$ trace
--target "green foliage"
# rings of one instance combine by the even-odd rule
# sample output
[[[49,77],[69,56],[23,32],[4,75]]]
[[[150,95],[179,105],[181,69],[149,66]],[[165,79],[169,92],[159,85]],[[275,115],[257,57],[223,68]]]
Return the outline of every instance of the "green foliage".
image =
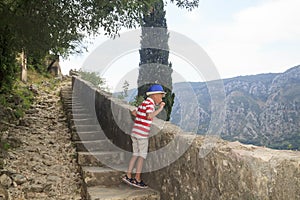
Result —
[[[46,59],[47,59],[49,55],[45,55],[47,56],[40,58],[36,56],[37,57],[33,56],[30,56],[26,59],[28,59],[28,64],[27,68],[30,70],[35,71],[42,75],[43,76],[51,78],[48,76],[51,75],[47,72],[47,68]]]
[[[170,2],[174,3],[180,8],[184,8],[190,10],[191,10],[196,7],[198,6],[199,2],[199,0],[191,0],[193,1],[187,0],[170,0]]]
[[[166,110],[167,116],[166,121],[169,121],[170,120],[170,116],[172,111],[173,104],[174,104],[175,95],[176,94],[172,93],[172,91],[168,88],[163,89],[166,91],[166,94],[163,100],[166,103],[164,109]]]
[[[293,134],[289,134],[281,138],[280,137],[280,141],[273,140],[269,142],[268,147],[276,149],[281,149],[296,150],[300,150],[300,131],[299,133]]]
[[[10,144],[6,142],[2,144],[3,146],[3,148],[6,152],[9,148],[10,150]]]
[[[128,93],[129,85],[128,81],[125,80],[123,86],[122,85],[123,90],[119,96],[118,94],[118,98],[124,100],[127,96],[128,98]]]
[[[99,28],[103,29],[105,34],[111,36],[116,36],[122,27],[132,28],[138,25],[144,11],[149,10],[150,6],[155,0],[140,1],[130,0],[111,1],[109,0],[96,1],[84,0],[67,0],[63,1],[59,0],[44,1],[3,0],[0,4],[0,15],[1,31],[6,31],[6,37],[12,41],[14,45],[14,49],[19,51],[23,48],[30,54],[35,53],[37,57],[39,53],[42,56],[50,51],[56,54],[63,55],[67,55],[72,52],[77,53],[82,51],[82,42],[85,35],[93,35],[99,33]]]
[[[33,94],[29,89],[27,86],[21,86],[16,84],[14,87],[13,91],[11,93],[9,103],[10,103],[10,107],[14,110],[14,114],[16,118],[20,118],[24,116],[24,112],[29,109],[32,104],[34,95]]]
[[[140,62],[138,82],[138,96],[144,96],[147,90],[151,84],[157,83],[162,85],[167,93],[164,99],[166,104],[165,109],[167,114],[166,119],[168,121],[170,118],[171,113],[175,95],[172,91],[172,65],[169,61],[169,50],[168,42],[169,36],[167,28],[167,24],[165,16],[166,12],[164,10],[164,2],[161,0],[154,3],[150,12],[144,15],[142,25],[141,48],[139,52],[140,54]],[[148,44],[159,44],[161,48],[149,48]],[[162,119],[166,118],[163,115],[158,115],[157,117]],[[149,27],[157,27],[157,29],[149,29]]]
[[[3,90],[0,94],[0,104],[2,108],[12,110],[10,113],[14,116],[3,116],[3,119],[1,114],[0,112],[1,117],[1,121],[2,120],[8,121],[20,118],[24,116],[24,112],[30,108],[34,99],[34,94],[30,89],[30,84],[34,84],[38,87],[43,87],[41,86],[46,85],[47,88],[52,89],[57,85],[58,81],[58,80],[54,79],[51,77],[50,79],[40,74],[30,67],[27,72],[28,72],[28,84],[26,84],[20,81],[16,81],[10,86],[11,90]]]
[[[144,101],[144,97],[142,96],[137,96],[135,97],[133,102],[130,102],[130,105],[132,105],[136,107],[137,107]]]
[[[26,110],[29,109],[32,103],[33,99],[33,93],[25,86],[21,86],[17,84],[16,83],[10,92],[0,94],[0,100],[1,104],[4,108],[8,108],[12,109],[13,113],[14,116],[4,116],[3,120],[7,120],[10,121],[12,117],[17,119],[23,117]]]
[[[145,1],[125,1],[125,0],[113,2],[108,0],[101,1],[77,0],[69,0],[63,1],[59,0],[45,1],[2,0],[0,4],[0,86],[1,90],[11,90],[11,86],[16,76],[17,65],[15,60],[17,53],[24,49],[28,57],[33,59],[28,61],[40,70],[40,65],[36,65],[37,62],[50,52],[59,55],[66,56],[72,53],[77,53],[82,52],[83,47],[82,42],[85,35],[92,35],[97,33],[100,26],[109,35],[116,35],[122,26],[131,27],[137,23],[142,11],[147,5]]]
[[[16,77],[16,73],[20,71],[20,69],[17,65],[15,61],[15,54],[9,47],[14,44],[12,44],[8,41],[6,41],[10,39],[7,39],[0,34],[0,94],[11,90],[11,89]],[[1,25],[0,27],[0,33],[1,31]]]
[[[91,84],[97,88],[101,89],[102,90],[108,91],[109,90],[107,86],[106,87],[106,83],[105,79],[100,77],[99,73],[95,72],[89,72],[80,70],[79,73],[82,79],[83,79],[91,83]]]
[[[106,0],[97,1],[83,0],[67,0],[35,1],[13,0],[1,0],[0,4],[0,86],[1,90],[9,90],[15,78],[17,66],[15,64],[16,55],[23,50],[26,52],[27,56],[37,60],[41,59],[50,52],[54,54],[67,57],[70,53],[81,53],[85,48],[83,43],[85,36],[92,36],[96,35],[100,32],[104,32],[104,34],[113,37],[117,36],[122,26],[123,27],[131,28],[139,25],[144,12],[149,10],[151,5],[158,0],[144,0],[140,1],[132,0],[120,0],[116,1]],[[189,0],[170,0],[175,3],[180,7],[191,9],[197,6],[199,0],[187,1]],[[40,69],[39,65],[34,65]]]

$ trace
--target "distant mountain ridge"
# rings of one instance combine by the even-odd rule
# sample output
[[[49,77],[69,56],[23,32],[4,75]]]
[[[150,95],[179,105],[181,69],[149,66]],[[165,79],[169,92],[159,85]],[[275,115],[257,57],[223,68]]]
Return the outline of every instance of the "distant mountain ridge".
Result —
[[[248,143],[282,149],[300,149],[300,65],[281,73],[276,73],[262,74],[247,76],[240,76],[223,80],[226,96],[225,100],[226,109],[225,122],[222,127],[221,138],[232,141],[237,140],[244,143]],[[191,83],[175,83],[173,89],[177,96],[183,96],[188,101],[192,96],[196,94],[198,100],[199,116],[199,123],[198,134],[205,134],[208,128],[210,122],[211,112],[210,108],[211,98],[207,88],[207,84],[203,82],[197,83],[189,82]],[[180,124],[180,104],[175,98],[175,102],[171,116],[171,122],[178,125]],[[193,94],[185,88],[190,86],[193,90]]]
[[[224,99],[225,107],[225,121],[222,127],[220,137],[226,140],[233,141],[237,140],[244,143],[280,149],[300,149],[300,65],[292,68],[282,73],[272,73],[234,77],[222,80],[224,85],[226,98]],[[211,99],[206,82],[184,82],[173,84],[173,91],[175,94],[175,100],[172,111],[170,121],[187,131],[192,131],[188,129],[194,125],[185,123],[190,119],[195,119],[194,114],[182,113],[182,107],[181,103],[190,105],[194,101],[190,101],[196,96],[196,100],[199,117],[199,125],[196,132],[199,134],[206,134],[210,124],[211,118]],[[128,90],[128,96],[124,99],[128,102],[132,102],[137,94],[137,89]],[[114,96],[118,96],[122,93],[115,93]]]

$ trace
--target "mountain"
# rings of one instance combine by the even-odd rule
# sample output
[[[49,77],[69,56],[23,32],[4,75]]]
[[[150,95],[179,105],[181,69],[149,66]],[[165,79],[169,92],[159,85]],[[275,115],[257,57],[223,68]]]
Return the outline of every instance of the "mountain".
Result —
[[[243,143],[269,147],[279,149],[300,149],[300,65],[281,73],[273,73],[243,76],[220,80],[224,86],[225,99],[222,99],[225,112],[225,120],[221,127],[220,137],[226,140],[233,141],[239,141]],[[199,134],[205,135],[209,129],[212,114],[211,109],[211,96],[207,85],[213,85],[213,82],[185,82],[173,84],[173,91],[175,94],[175,99],[170,121],[179,126],[186,131],[196,132]],[[137,89],[128,90],[128,96],[124,99],[128,102],[132,102],[137,94]],[[115,93],[114,96],[117,97],[122,93]]]
[[[241,76],[223,80],[223,84],[225,89],[225,121],[222,127],[220,135],[223,139],[233,141],[237,140],[244,143],[266,146],[273,148],[284,149],[300,149],[300,65],[287,70],[283,73],[276,73],[262,74],[247,76]],[[198,104],[199,124],[197,131],[198,134],[205,134],[210,124],[211,116],[211,97],[206,83],[202,82],[191,82],[187,83],[175,83],[173,89],[176,96],[171,117],[171,122],[187,129],[190,125],[183,125],[183,118],[192,119],[196,117],[186,114],[182,114],[182,102],[186,102],[191,107],[195,107],[191,102]],[[195,96],[198,101],[191,101]]]

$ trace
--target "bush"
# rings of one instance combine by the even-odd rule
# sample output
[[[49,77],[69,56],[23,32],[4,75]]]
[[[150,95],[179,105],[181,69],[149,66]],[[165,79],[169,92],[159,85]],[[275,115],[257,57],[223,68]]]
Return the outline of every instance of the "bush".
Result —
[[[97,88],[101,89],[102,90],[109,91],[108,86],[107,88],[105,79],[100,77],[99,73],[95,72],[88,72],[80,70],[79,73],[82,79],[83,79],[91,83],[91,84]]]

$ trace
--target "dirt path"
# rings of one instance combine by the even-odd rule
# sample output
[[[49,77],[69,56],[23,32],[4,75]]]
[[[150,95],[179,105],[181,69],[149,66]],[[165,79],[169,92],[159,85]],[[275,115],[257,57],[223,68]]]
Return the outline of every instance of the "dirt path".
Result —
[[[78,166],[76,162],[76,151],[70,139],[71,136],[67,126],[65,115],[64,115],[59,95],[60,87],[66,84],[70,84],[70,80],[61,83],[60,86],[53,90],[51,90],[49,85],[45,84],[43,88],[38,86],[38,94],[32,107],[16,126],[12,125],[6,133],[2,137],[17,138],[15,142],[21,145],[17,148],[13,148],[8,151],[8,156],[4,161],[4,166],[0,178],[0,183],[8,188],[9,199],[18,200],[24,199],[63,200],[80,200],[80,186],[81,180],[78,171]]]

